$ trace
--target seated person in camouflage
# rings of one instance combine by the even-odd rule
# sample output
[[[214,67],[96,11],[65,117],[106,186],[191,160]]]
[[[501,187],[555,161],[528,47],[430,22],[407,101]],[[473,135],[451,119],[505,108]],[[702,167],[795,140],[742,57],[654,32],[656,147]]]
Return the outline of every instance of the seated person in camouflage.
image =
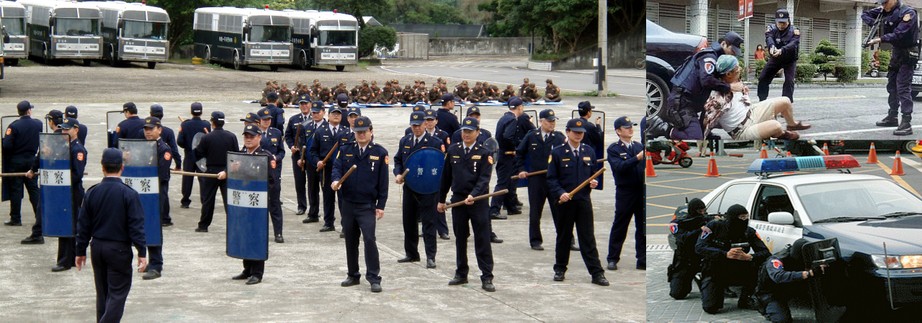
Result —
[[[561,100],[560,91],[559,87],[555,85],[551,79],[546,79],[546,88],[545,93],[544,100],[548,102],[560,102]]]

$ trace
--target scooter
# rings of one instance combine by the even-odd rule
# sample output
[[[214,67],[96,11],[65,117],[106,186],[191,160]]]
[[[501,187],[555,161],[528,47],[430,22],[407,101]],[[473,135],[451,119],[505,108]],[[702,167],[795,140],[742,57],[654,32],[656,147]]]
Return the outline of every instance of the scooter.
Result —
[[[662,164],[679,165],[683,168],[687,168],[691,166],[694,160],[687,154],[689,147],[686,142],[679,140],[674,140],[672,141],[650,141],[646,150],[649,154],[651,160],[654,165]]]

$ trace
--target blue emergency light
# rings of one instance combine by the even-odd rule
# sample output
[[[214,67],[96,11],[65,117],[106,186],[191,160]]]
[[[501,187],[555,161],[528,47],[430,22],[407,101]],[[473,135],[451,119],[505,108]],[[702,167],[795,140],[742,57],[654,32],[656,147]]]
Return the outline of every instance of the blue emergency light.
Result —
[[[752,162],[748,169],[747,173],[761,174],[813,170],[821,170],[857,168],[860,167],[859,162],[851,155],[836,155],[834,156],[819,156],[758,159]]]

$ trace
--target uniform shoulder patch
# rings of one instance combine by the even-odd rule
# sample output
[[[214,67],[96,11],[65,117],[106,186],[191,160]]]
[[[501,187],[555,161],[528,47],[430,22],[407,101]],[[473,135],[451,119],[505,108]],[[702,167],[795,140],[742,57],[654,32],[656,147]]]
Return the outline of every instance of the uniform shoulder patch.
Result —
[[[768,33],[772,32],[772,27],[770,26],[768,26],[766,30],[766,33]]]
[[[77,156],[77,160],[79,161],[83,161],[85,157],[83,152],[78,152]]]
[[[909,22],[911,19],[911,15],[910,13],[906,13],[902,18],[903,21],[905,22]]]
[[[488,155],[488,162],[491,166],[494,163],[492,155]]]
[[[713,74],[716,69],[716,61],[712,58],[705,58],[704,60],[704,64],[705,72],[708,74]]]
[[[172,156],[170,152],[165,152],[164,155],[164,159],[168,161],[170,161],[172,157]]]
[[[5,132],[5,135],[8,136],[12,134],[12,128],[7,128]]]
[[[271,159],[273,160],[270,160],[270,166],[273,170],[274,169],[277,167],[277,164],[275,159]]]
[[[794,29],[793,34],[796,36],[800,36],[800,32],[799,29]]]
[[[675,223],[670,223],[669,225],[669,229],[670,231],[673,235],[677,233],[678,229],[678,225]]]
[[[773,259],[771,263],[772,263],[773,268],[778,269],[779,269],[783,268],[783,264],[781,260],[777,259]]]
[[[120,131],[120,127],[117,126],[115,130],[116,133],[119,133]]]

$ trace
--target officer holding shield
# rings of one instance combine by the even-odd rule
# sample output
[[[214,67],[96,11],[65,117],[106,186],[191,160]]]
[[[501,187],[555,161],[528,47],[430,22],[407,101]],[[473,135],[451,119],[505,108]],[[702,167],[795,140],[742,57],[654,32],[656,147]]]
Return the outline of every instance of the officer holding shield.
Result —
[[[550,153],[553,148],[563,145],[566,137],[560,132],[555,130],[557,118],[553,110],[547,108],[539,113],[540,127],[531,131],[525,136],[516,149],[516,163],[520,165],[529,165],[529,171],[535,171],[546,170],[548,165]],[[540,222],[546,200],[549,204],[552,218],[556,227],[558,220],[557,202],[551,198],[547,182],[547,175],[543,174],[528,176],[524,169],[517,175],[521,179],[528,178],[529,218],[529,242],[533,250],[544,250],[542,245],[543,241],[540,228]]]
[[[416,262],[421,261],[418,250],[419,236],[417,222],[417,218],[422,218],[423,236],[427,261],[427,268],[436,268],[435,258],[437,249],[435,224],[437,215],[436,205],[438,196],[438,192],[423,194],[413,191],[409,185],[404,185],[403,202],[403,220],[405,257],[398,260],[399,263]],[[425,148],[443,150],[444,146],[439,138],[434,137],[423,129],[425,115],[422,111],[412,112],[410,118],[410,125],[412,133],[401,139],[395,158],[394,174],[396,184],[405,184],[404,170],[414,171],[415,169],[407,165],[407,159],[413,153]]]
[[[360,276],[358,262],[358,248],[360,235],[364,238],[366,268],[366,279],[371,285],[371,291],[376,293],[382,291],[381,283],[379,255],[376,243],[375,233],[376,221],[383,218],[388,194],[388,152],[384,147],[372,141],[373,131],[371,120],[367,117],[358,117],[353,127],[356,142],[342,147],[332,166],[332,189],[341,192],[340,197],[343,201],[341,208],[343,231],[345,236],[348,271],[346,280],[340,284],[344,287],[358,285]],[[344,175],[354,166],[354,173],[344,180]]]
[[[126,119],[120,122],[115,130],[117,135],[118,139],[143,139],[144,137],[143,130],[144,120],[139,118],[137,106],[132,102],[128,102],[123,105],[123,109],[122,111],[126,118]],[[117,142],[115,142],[116,146]]]
[[[17,110],[20,118],[9,125],[2,140],[2,161],[3,173],[28,171],[32,165],[39,148],[39,134],[42,130],[42,121],[31,118],[32,104],[27,101],[22,101],[17,104]],[[6,226],[21,226],[21,208],[24,195],[23,185],[28,192],[29,199],[37,221],[32,228],[32,234],[21,242],[25,244],[40,244],[45,243],[42,236],[41,217],[39,210],[39,188],[35,179],[13,177],[2,180],[2,200],[10,200],[10,221],[3,222]]]
[[[72,105],[68,105],[65,109],[64,113],[66,118],[72,118],[77,119],[78,113],[78,108]],[[85,145],[85,140],[87,136],[88,132],[86,125],[82,124],[79,124],[79,128],[78,139],[81,145]]]
[[[190,107],[192,118],[185,120],[181,123],[177,139],[178,146],[183,148],[183,155],[187,157],[182,164],[182,170],[188,172],[199,172],[195,163],[197,159],[194,153],[194,148],[193,144],[195,136],[200,133],[207,133],[211,131],[211,127],[210,123],[201,119],[203,108],[202,104],[198,102],[193,102]],[[181,208],[189,208],[191,201],[192,186],[194,181],[194,176],[183,176],[181,186]]]
[[[806,240],[798,239],[791,245],[768,258],[759,268],[758,281],[755,295],[759,302],[759,312],[772,322],[792,322],[789,301],[808,288],[803,282],[814,276],[814,272],[805,266],[802,250]]]
[[[285,154],[282,131],[271,126],[272,118],[269,107],[260,109],[257,113],[259,120],[258,128],[261,132],[261,148],[273,155],[277,167],[273,168],[270,175],[273,176],[276,183],[281,183],[281,171],[282,167],[281,162],[284,158]],[[273,231],[276,243],[284,243],[283,232],[283,216],[281,202],[280,198],[281,194],[281,189],[280,185],[276,185],[269,192],[269,210],[273,226]]]
[[[333,160],[330,151],[336,146],[337,151],[343,144],[340,139],[346,132],[345,127],[341,123],[343,113],[339,106],[333,106],[330,110],[326,125],[314,130],[313,143],[310,148],[309,163],[317,169],[320,176],[321,189],[323,193],[323,203],[324,223],[319,232],[330,232],[335,230],[335,210],[336,194],[331,187],[332,165]],[[331,156],[331,159],[324,161],[327,155]]]
[[[235,135],[223,129],[225,121],[225,114],[220,111],[213,111],[211,115],[211,125],[214,130],[205,135],[194,152],[198,159],[207,158],[206,173],[217,174],[227,169],[227,151],[237,151],[239,146]],[[200,177],[200,182],[202,207],[200,220],[195,232],[208,232],[208,227],[212,221],[217,193],[219,188],[226,208],[228,199],[226,181],[219,179]]]
[[[145,119],[144,132],[146,139],[156,141],[157,149],[157,169],[159,184],[159,193],[161,221],[163,226],[168,226],[166,220],[170,219],[168,206],[164,209],[164,204],[168,205],[168,197],[170,174],[170,168],[172,161],[172,150],[162,137],[162,124],[160,119],[156,117],[149,117]],[[162,245],[154,246],[148,245],[148,250],[150,262],[145,274],[141,278],[145,280],[150,280],[160,278],[163,266]]]

